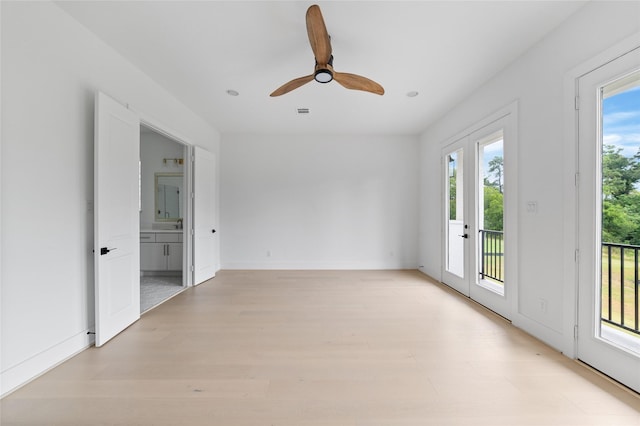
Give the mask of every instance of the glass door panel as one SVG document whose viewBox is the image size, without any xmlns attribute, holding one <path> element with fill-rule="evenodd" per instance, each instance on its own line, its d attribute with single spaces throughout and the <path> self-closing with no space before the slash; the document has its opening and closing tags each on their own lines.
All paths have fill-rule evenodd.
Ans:
<svg viewBox="0 0 640 426">
<path fill-rule="evenodd" d="M 477 210 L 479 227 L 478 234 L 478 279 L 477 284 L 504 296 L 504 255 L 505 251 L 504 242 L 504 169 L 503 136 L 503 130 L 501 129 L 496 132 L 485 137 L 478 141 L 478 177 L 477 181 L 478 201 Z"/>
<path fill-rule="evenodd" d="M 447 167 L 447 195 L 446 199 L 447 219 L 447 237 L 448 246 L 446 260 L 446 270 L 451 273 L 461 278 L 465 277 L 464 270 L 465 257 L 464 248 L 464 241 L 461 237 L 464 233 L 464 156 L 463 149 L 459 149 L 447 155 L 446 159 Z"/>
<path fill-rule="evenodd" d="M 579 120 L 579 167 L 580 177 L 578 213 L 578 247 L 580 252 L 578 310 L 578 358 L 635 390 L 640 392 L 640 333 L 638 328 L 640 296 L 638 267 L 640 244 L 640 144 L 637 137 L 640 129 L 640 48 L 604 65 L 581 77 L 578 82 L 580 99 Z"/>
<path fill-rule="evenodd" d="M 634 352 L 640 354 L 640 295 L 638 270 L 640 245 L 640 139 L 640 70 L 601 87 L 600 104 L 602 125 L 601 134 L 601 160 L 600 187 L 602 203 L 601 209 L 601 237 L 602 245 L 600 266 L 602 265 L 600 296 L 601 315 L 600 320 L 601 337 Z"/>
</svg>

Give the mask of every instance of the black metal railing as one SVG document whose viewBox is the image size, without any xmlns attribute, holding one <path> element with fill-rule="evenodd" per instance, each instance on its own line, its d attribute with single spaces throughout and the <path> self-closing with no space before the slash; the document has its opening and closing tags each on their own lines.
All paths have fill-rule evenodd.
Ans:
<svg viewBox="0 0 640 426">
<path fill-rule="evenodd" d="M 483 230 L 479 230 L 480 240 L 480 273 L 481 279 L 489 278 L 500 283 L 504 283 L 504 238 L 503 231 Z"/>
<path fill-rule="evenodd" d="M 601 315 L 602 321 L 640 336 L 639 319 L 640 292 L 639 273 L 639 256 L 640 246 L 608 243 L 602 243 L 602 271 L 601 292 L 602 310 Z"/>
</svg>

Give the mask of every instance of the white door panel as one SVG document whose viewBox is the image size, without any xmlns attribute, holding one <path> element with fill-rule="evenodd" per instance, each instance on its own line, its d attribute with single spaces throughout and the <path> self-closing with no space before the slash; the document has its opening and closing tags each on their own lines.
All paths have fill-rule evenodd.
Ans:
<svg viewBox="0 0 640 426">
<path fill-rule="evenodd" d="M 95 212 L 95 308 L 96 346 L 101 346 L 140 317 L 139 273 L 140 269 L 139 236 L 139 117 L 134 113 L 102 93 L 96 95 L 95 117 L 94 206 Z"/>
<path fill-rule="evenodd" d="M 216 226 L 217 222 L 216 179 L 216 164 L 214 154 L 195 146 L 194 153 L 194 249 L 194 284 L 199 284 L 215 276 L 218 259 Z"/>
</svg>

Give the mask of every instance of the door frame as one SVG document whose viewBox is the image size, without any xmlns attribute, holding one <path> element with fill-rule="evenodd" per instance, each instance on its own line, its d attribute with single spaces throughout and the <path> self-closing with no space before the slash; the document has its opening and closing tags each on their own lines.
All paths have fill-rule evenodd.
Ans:
<svg viewBox="0 0 640 426">
<path fill-rule="evenodd" d="M 192 218 L 193 206 L 193 176 L 193 168 L 191 160 L 184 162 L 185 185 L 186 184 L 185 192 L 189 200 L 185 204 L 185 213 L 183 219 L 183 228 L 187 231 L 184 233 L 183 252 L 183 262 L 184 268 L 187 268 L 187 273 L 182 276 L 187 278 L 183 285 L 186 288 L 194 285 L 193 258 L 194 260 L 193 247 L 193 222 Z M 161 122 L 146 114 L 136 111 L 140 117 L 140 124 L 145 126 L 151 129 L 155 132 L 185 146 L 186 151 L 186 155 L 185 159 L 191 159 L 193 156 L 194 145 L 188 141 L 188 139 L 166 126 Z"/>
<path fill-rule="evenodd" d="M 186 176 L 185 183 L 188 196 L 190 201 L 185 204 L 185 218 L 183 218 L 183 225 L 186 225 L 187 235 L 183 244 L 183 263 L 188 270 L 185 275 L 183 271 L 183 287 L 188 287 L 193 286 L 194 276 L 192 243 L 194 234 L 192 217 L 193 205 L 193 166 L 189 160 L 184 170 Z M 108 98 L 109 102 L 120 105 L 134 116 L 138 127 L 138 138 L 140 135 L 140 127 L 144 126 L 184 146 L 188 158 L 192 158 L 194 146 L 176 132 L 168 129 L 163 123 L 144 113 L 117 99 L 112 97 L 105 93 L 98 90 L 95 93 L 95 98 L 96 106 L 100 97 Z M 98 326 L 97 321 L 97 313 L 99 308 L 98 291 L 96 288 L 95 302 L 96 322 L 93 328 L 95 331 Z M 103 339 L 99 342 L 96 338 L 93 338 L 93 343 L 102 345 L 107 341 L 124 330 L 125 326 L 113 336 Z M 99 254 L 94 254 L 94 265 L 97 281 L 98 267 L 97 263 Z M 135 274 L 140 275 L 139 252 L 138 253 L 138 267 Z M 93 223 L 97 234 L 97 230 L 100 225 L 97 221 Z M 136 320 L 140 318 L 139 305 L 139 301 L 137 304 L 138 311 Z M 99 243 L 96 236 L 94 245 L 97 249 Z M 98 182 L 94 180 L 94 186 L 98 188 Z M 139 237 L 136 237 L 136 242 L 139 246 Z M 139 148 L 138 150 L 137 157 L 139 162 Z M 96 138 L 98 129 L 96 124 Z M 93 195 L 97 195 L 96 188 Z M 97 151 L 95 154 L 97 162 Z M 93 285 L 97 286 L 97 282 Z"/>
<path fill-rule="evenodd" d="M 564 285 L 563 292 L 566 296 L 563 301 L 563 310 L 565 314 L 563 318 L 562 335 L 556 342 L 555 346 L 570 358 L 577 359 L 577 345 L 579 290 L 579 253 L 578 249 L 579 245 L 578 218 L 579 210 L 578 187 L 579 183 L 578 166 L 579 145 L 578 134 L 579 113 L 577 96 L 580 77 L 624 55 L 640 45 L 640 31 L 619 42 L 567 72 L 563 80 L 563 99 L 564 133 L 563 156 L 566 160 L 567 166 L 564 171 L 563 187 L 564 199 L 563 209 L 564 213 L 563 258 L 564 269 L 563 280 Z"/>
<path fill-rule="evenodd" d="M 183 229 L 186 231 L 183 235 L 183 267 L 187 269 L 185 274 L 184 268 L 183 271 L 183 288 L 192 287 L 194 282 L 193 263 L 193 252 L 192 248 L 193 232 L 192 233 L 193 225 L 192 215 L 193 207 L 193 197 L 189 194 L 193 194 L 193 166 L 190 160 L 193 155 L 193 145 L 180 136 L 176 136 L 175 132 L 169 130 L 161 124 L 139 112 L 137 112 L 140 117 L 140 124 L 165 137 L 176 143 L 183 145 L 185 150 L 185 158 L 183 171 L 185 180 L 185 192 L 186 196 L 185 203 L 185 210 L 183 220 Z"/>
<path fill-rule="evenodd" d="M 504 213 L 505 245 L 509 251 L 509 265 L 505 267 L 505 283 L 509 282 L 509 287 L 505 289 L 505 301 L 500 308 L 498 313 L 508 319 L 513 321 L 518 311 L 518 207 L 519 203 L 518 190 L 518 114 L 519 104 L 517 100 L 492 113 L 464 130 L 451 137 L 441 144 L 441 177 L 446 176 L 445 153 L 458 143 L 468 151 L 467 146 L 476 146 L 475 142 L 469 142 L 470 138 L 487 130 L 488 134 L 497 129 L 496 124 L 505 121 L 504 128 L 504 164 L 505 183 Z M 469 183 L 475 182 L 477 173 L 476 160 L 477 153 L 468 152 L 466 162 L 470 161 L 469 154 L 473 154 L 473 176 L 464 176 L 467 191 L 472 190 L 475 201 L 473 206 L 465 205 L 465 220 L 477 222 L 475 207 L 477 203 L 477 188 Z M 444 279 L 445 267 L 445 256 L 447 245 L 447 233 L 444 225 L 447 220 L 443 203 L 441 210 L 441 238 L 442 244 L 441 275 Z M 444 188 L 446 183 L 441 181 L 441 201 L 446 203 Z M 476 238 L 471 238 L 466 241 L 467 246 L 475 245 Z M 466 251 L 467 257 L 475 256 L 475 251 L 470 248 Z M 472 284 L 468 284 L 469 289 L 465 292 L 461 291 L 467 298 L 471 296 L 470 288 Z M 468 270 L 465 266 L 465 280 L 471 280 Z M 471 226 L 470 231 L 476 232 L 475 226 Z M 478 302 L 482 304 L 484 300 L 480 298 Z M 478 260 L 467 259 L 473 262 Z"/>
</svg>

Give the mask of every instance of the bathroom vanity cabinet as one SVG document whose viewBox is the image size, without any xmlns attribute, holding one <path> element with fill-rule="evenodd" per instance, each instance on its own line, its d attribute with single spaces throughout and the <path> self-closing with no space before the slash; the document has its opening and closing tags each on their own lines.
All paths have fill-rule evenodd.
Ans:
<svg viewBox="0 0 640 426">
<path fill-rule="evenodd" d="M 160 231 L 144 231 L 140 233 L 140 265 L 142 271 L 178 271 L 182 270 L 183 253 L 183 234 L 182 230 L 164 230 Z"/>
</svg>

